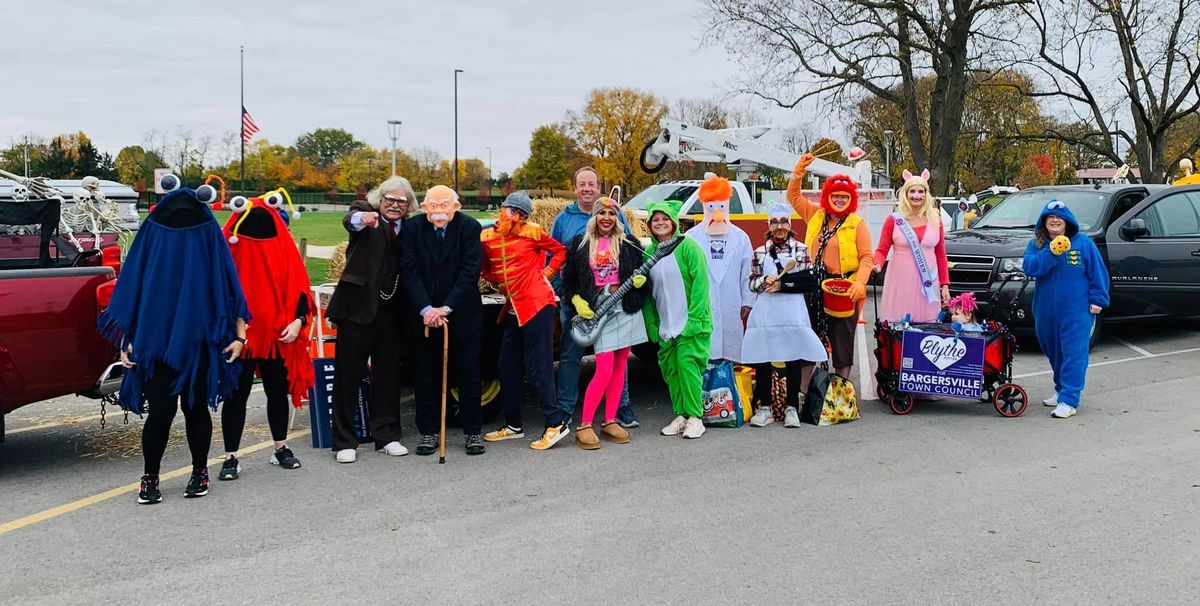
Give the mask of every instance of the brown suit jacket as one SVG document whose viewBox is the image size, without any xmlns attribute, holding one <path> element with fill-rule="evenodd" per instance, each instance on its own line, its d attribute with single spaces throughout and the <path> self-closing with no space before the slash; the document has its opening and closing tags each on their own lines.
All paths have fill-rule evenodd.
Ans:
<svg viewBox="0 0 1200 606">
<path fill-rule="evenodd" d="M 391 292 L 393 284 L 383 284 L 386 278 L 389 237 L 386 232 L 387 224 L 382 220 L 376 227 L 355 231 L 351 225 L 351 216 L 357 212 L 378 212 L 365 201 L 357 200 L 351 204 L 343 219 L 343 224 L 349 235 L 349 242 L 346 254 L 346 265 L 327 308 L 327 317 L 335 322 L 346 321 L 369 325 L 374 319 L 380 304 L 379 294 L 381 290 Z M 396 290 L 396 297 L 404 297 L 405 289 L 401 284 Z M 400 247 L 402 238 L 398 237 L 391 245 Z M 402 232 L 408 220 L 401 220 Z"/>
</svg>

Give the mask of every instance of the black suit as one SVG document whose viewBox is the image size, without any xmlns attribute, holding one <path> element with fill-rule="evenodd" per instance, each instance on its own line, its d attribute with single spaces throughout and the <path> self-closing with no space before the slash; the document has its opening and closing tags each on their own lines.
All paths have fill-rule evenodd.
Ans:
<svg viewBox="0 0 1200 606">
<path fill-rule="evenodd" d="M 328 306 L 327 315 L 338 327 L 333 398 L 333 450 L 354 448 L 359 444 L 353 430 L 353 419 L 357 408 L 360 386 L 370 359 L 372 371 L 370 410 L 370 429 L 377 448 L 401 438 L 400 414 L 401 370 L 412 321 L 405 290 L 400 283 L 402 237 L 389 235 L 395 227 L 381 219 L 376 227 L 355 231 L 350 220 L 356 212 L 377 213 L 366 201 L 355 201 L 342 221 L 350 237 L 346 258 L 346 266 Z M 401 220 L 402 230 L 411 223 Z"/>
<path fill-rule="evenodd" d="M 466 435 L 481 434 L 479 361 L 482 335 L 482 307 L 478 284 L 482 262 L 481 227 L 478 221 L 463 212 L 456 212 L 445 228 L 445 236 L 439 237 L 433 224 L 420 215 L 408 223 L 402 233 L 401 281 L 407 292 L 411 308 L 418 314 L 427 307 L 450 307 L 449 321 L 451 373 L 447 384 L 459 387 L 459 415 Z M 414 337 L 416 372 L 414 379 L 417 427 L 422 435 L 436 434 L 438 430 L 438 409 L 440 405 L 443 329 L 430 329 L 428 339 L 422 333 Z"/>
</svg>

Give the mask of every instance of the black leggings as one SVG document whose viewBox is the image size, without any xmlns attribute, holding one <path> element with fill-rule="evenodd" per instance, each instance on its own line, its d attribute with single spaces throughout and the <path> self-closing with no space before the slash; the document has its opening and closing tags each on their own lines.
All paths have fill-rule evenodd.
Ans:
<svg viewBox="0 0 1200 606">
<path fill-rule="evenodd" d="M 239 449 L 245 423 L 248 400 L 252 386 L 256 368 L 260 371 L 267 400 L 267 416 L 273 439 L 277 441 L 285 441 L 287 437 L 289 416 L 288 403 L 288 381 L 286 368 L 281 358 L 256 358 L 242 360 L 242 369 L 237 388 L 231 400 L 223 404 L 221 415 L 225 452 L 233 453 Z"/>
<path fill-rule="evenodd" d="M 149 408 L 142 432 L 142 445 L 144 460 L 144 473 L 155 475 L 160 473 L 162 459 L 166 450 L 176 412 L 182 402 L 187 440 L 192 457 L 193 470 L 205 468 L 212 437 L 212 421 L 207 402 L 207 388 L 203 379 L 207 363 L 202 360 L 195 385 L 187 387 L 178 395 L 170 395 L 171 386 L 179 374 L 175 370 L 161 363 L 156 364 L 153 377 L 146 383 L 143 394 Z"/>
<path fill-rule="evenodd" d="M 771 363 L 753 364 L 755 370 L 754 407 L 765 406 L 770 407 L 772 403 L 771 387 L 774 370 Z M 799 400 L 802 378 L 802 370 L 815 363 L 802 360 L 787 361 L 785 372 L 787 390 L 787 398 L 785 406 L 801 407 Z"/>
</svg>

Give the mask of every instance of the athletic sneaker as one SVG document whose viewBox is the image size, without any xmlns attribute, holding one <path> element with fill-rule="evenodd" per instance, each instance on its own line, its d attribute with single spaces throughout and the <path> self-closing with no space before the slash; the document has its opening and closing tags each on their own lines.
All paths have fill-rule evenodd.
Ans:
<svg viewBox="0 0 1200 606">
<path fill-rule="evenodd" d="M 275 450 L 270 459 L 271 464 L 280 466 L 283 469 L 297 469 L 301 467 L 301 463 L 295 456 L 291 449 L 286 446 Z"/>
<path fill-rule="evenodd" d="M 155 504 L 162 501 L 162 496 L 159 487 L 159 476 L 156 474 L 146 474 L 142 476 L 138 498 L 138 504 Z"/>
<path fill-rule="evenodd" d="M 336 462 L 347 464 L 356 462 L 356 449 L 341 449 L 336 452 Z"/>
<path fill-rule="evenodd" d="M 769 425 L 775 421 L 773 417 L 772 412 L 768 406 L 759 406 L 753 415 L 749 423 L 751 426 L 758 427 L 763 427 Z"/>
<path fill-rule="evenodd" d="M 793 407 L 788 407 L 785 411 L 785 419 L 783 425 L 787 428 L 797 428 L 801 426 L 797 409 Z"/>
<path fill-rule="evenodd" d="M 488 433 L 483 436 L 483 440 L 490 442 L 496 442 L 514 439 L 524 438 L 525 436 L 523 429 L 506 425 L 496 430 Z"/>
<path fill-rule="evenodd" d="M 1063 419 L 1074 416 L 1077 412 L 1076 408 L 1060 402 L 1051 413 L 1051 417 Z"/>
<path fill-rule="evenodd" d="M 661 434 L 667 436 L 676 436 L 682 431 L 688 419 L 680 415 L 675 417 L 671 422 L 661 430 Z"/>
<path fill-rule="evenodd" d="M 218 475 L 218 481 L 229 481 L 238 479 L 241 470 L 240 468 L 240 464 L 236 456 L 226 458 Z"/>
<path fill-rule="evenodd" d="M 546 450 L 552 447 L 571 432 L 566 422 L 557 426 L 547 427 L 540 438 L 531 443 L 531 448 L 537 450 Z"/>
<path fill-rule="evenodd" d="M 206 467 L 198 470 L 193 470 L 191 477 L 185 491 L 184 498 L 196 498 L 205 496 L 208 492 L 209 482 L 209 475 Z"/>
<path fill-rule="evenodd" d="M 627 429 L 640 427 L 640 423 L 637 417 L 633 412 L 631 408 L 627 407 L 625 408 L 619 408 L 617 414 L 617 421 L 620 426 Z"/>
<path fill-rule="evenodd" d="M 682 435 L 686 439 L 694 439 L 699 438 L 705 433 L 706 429 L 700 417 L 691 417 L 687 419 Z"/>
<path fill-rule="evenodd" d="M 485 453 L 486 449 L 480 434 L 471 434 L 466 437 L 465 447 L 467 455 L 481 455 Z"/>
<path fill-rule="evenodd" d="M 418 445 L 416 448 L 416 454 L 422 456 L 426 456 L 434 454 L 438 449 L 438 434 L 429 434 L 427 435 L 422 435 Z"/>
<path fill-rule="evenodd" d="M 1043 406 L 1050 407 L 1057 407 L 1060 403 L 1058 400 L 1058 395 L 1057 393 L 1052 396 L 1043 400 L 1042 402 Z"/>
</svg>

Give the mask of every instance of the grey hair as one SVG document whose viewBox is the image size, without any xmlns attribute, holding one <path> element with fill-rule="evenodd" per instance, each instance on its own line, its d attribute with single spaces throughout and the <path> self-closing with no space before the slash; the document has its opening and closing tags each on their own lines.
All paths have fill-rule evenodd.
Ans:
<svg viewBox="0 0 1200 606">
<path fill-rule="evenodd" d="M 374 209 L 379 209 L 382 196 L 386 193 L 398 190 L 402 192 L 408 201 L 408 204 L 406 216 L 411 215 L 413 209 L 417 204 L 416 195 L 410 182 L 406 178 L 398 176 L 392 176 L 385 180 L 376 188 L 371 190 L 367 195 L 367 201 Z"/>
</svg>

